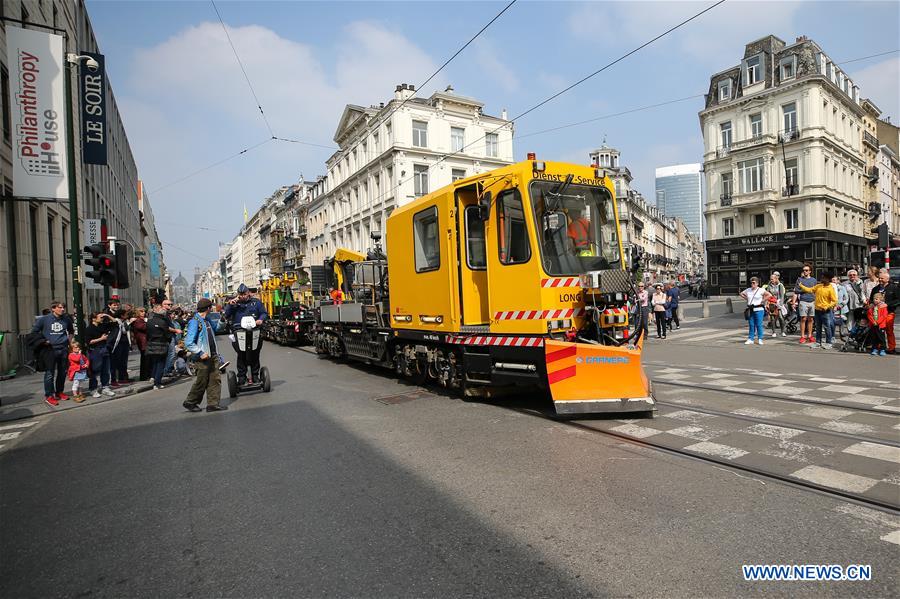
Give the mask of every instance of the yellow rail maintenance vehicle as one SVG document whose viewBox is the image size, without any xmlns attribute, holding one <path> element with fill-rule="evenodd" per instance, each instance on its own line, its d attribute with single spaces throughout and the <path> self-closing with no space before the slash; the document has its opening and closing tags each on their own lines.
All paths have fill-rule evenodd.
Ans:
<svg viewBox="0 0 900 599">
<path fill-rule="evenodd" d="M 394 368 L 399 375 L 423 382 L 432 381 L 470 396 L 490 396 L 517 386 L 549 389 L 557 414 L 636 412 L 655 413 L 655 401 L 641 363 L 643 325 L 630 332 L 627 304 L 635 292 L 623 253 L 613 183 L 602 169 L 573 164 L 539 161 L 529 154 L 529 160 L 463 179 L 396 209 L 387 220 L 387 260 L 362 260 L 353 267 L 356 301 L 337 306 L 322 306 L 322 327 L 316 348 L 333 356 L 353 358 Z"/>
</svg>

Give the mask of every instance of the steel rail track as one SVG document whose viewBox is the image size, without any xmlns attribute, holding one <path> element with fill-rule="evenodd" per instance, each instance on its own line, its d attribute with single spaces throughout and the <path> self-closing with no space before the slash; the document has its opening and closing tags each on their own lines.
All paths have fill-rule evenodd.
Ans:
<svg viewBox="0 0 900 599">
<path fill-rule="evenodd" d="M 587 432 L 614 438 L 669 454 L 692 459 L 737 471 L 780 482 L 792 486 L 816 492 L 830 497 L 837 498 L 896 515 L 900 515 L 900 505 L 867 497 L 769 471 L 757 467 L 739 464 L 709 455 L 696 453 L 658 443 L 645 439 L 637 439 L 626 434 L 594 428 L 576 420 L 560 419 L 555 415 L 529 409 L 508 407 L 512 411 L 551 421 Z"/>
<path fill-rule="evenodd" d="M 669 362 L 662 362 L 654 360 L 641 361 L 643 366 L 648 366 L 652 368 L 679 368 L 687 370 L 702 371 L 706 373 L 723 373 L 732 374 L 736 376 L 744 376 L 748 375 L 763 376 L 760 372 L 767 374 L 774 374 L 754 369 L 709 367 L 711 366 L 696 364 L 673 364 Z M 900 392 L 900 384 L 878 384 L 874 383 L 868 379 L 863 380 L 870 384 L 869 386 L 876 386 Z M 793 381 L 794 378 L 791 374 L 785 372 L 784 376 L 788 377 L 794 382 L 802 384 L 805 381 L 799 380 Z M 854 379 L 848 379 L 846 384 L 852 384 Z"/>
<path fill-rule="evenodd" d="M 676 381 L 670 381 L 657 379 L 650 377 L 654 385 L 663 385 L 699 389 L 709 391 L 714 391 L 729 394 L 743 395 L 751 398 L 758 397 L 817 406 L 836 407 L 864 412 L 890 416 L 900 416 L 897 412 L 895 412 L 864 406 L 855 405 L 843 402 L 825 402 L 755 391 L 751 392 L 744 392 L 725 389 L 721 387 L 691 383 L 684 383 Z"/>
<path fill-rule="evenodd" d="M 740 420 L 785 428 L 790 428 L 813 433 L 829 435 L 847 439 L 852 441 L 865 442 L 900 448 L 900 441 L 896 441 L 836 431 L 800 424 L 787 423 L 787 422 L 716 410 L 704 407 L 657 400 L 657 404 L 673 408 Z"/>
</svg>

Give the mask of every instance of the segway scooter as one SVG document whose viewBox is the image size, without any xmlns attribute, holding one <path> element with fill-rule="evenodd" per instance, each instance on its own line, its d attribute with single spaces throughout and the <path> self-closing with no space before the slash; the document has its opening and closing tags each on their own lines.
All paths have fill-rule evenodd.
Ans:
<svg viewBox="0 0 900 599">
<path fill-rule="evenodd" d="M 259 371 L 258 380 L 252 380 L 252 371 L 247 373 L 251 376 L 244 385 L 238 385 L 237 374 L 234 370 L 227 371 L 227 385 L 230 398 L 235 398 L 239 393 L 244 392 L 261 390 L 265 392 L 271 392 L 271 380 L 268 368 L 263 365 Z M 256 322 L 253 317 L 248 316 L 241 319 L 240 328 L 233 331 L 239 352 L 257 351 L 261 343 L 262 331 L 256 328 Z"/>
</svg>

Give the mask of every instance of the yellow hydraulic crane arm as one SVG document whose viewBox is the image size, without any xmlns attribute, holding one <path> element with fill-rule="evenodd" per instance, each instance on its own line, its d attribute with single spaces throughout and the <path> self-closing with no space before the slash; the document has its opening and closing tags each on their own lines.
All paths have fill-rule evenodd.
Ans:
<svg viewBox="0 0 900 599">
<path fill-rule="evenodd" d="M 345 265 L 351 262 L 360 262 L 366 260 L 366 255 L 346 248 L 338 248 L 332 258 L 328 261 L 330 266 L 333 270 L 337 287 L 342 290 L 349 299 L 350 291 L 345 285 L 345 276 L 344 269 Z"/>
</svg>

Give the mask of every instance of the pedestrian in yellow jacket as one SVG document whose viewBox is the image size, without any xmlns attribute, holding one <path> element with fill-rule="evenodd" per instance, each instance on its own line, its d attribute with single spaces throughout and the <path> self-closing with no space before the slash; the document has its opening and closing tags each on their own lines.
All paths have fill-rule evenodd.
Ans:
<svg viewBox="0 0 900 599">
<path fill-rule="evenodd" d="M 814 294 L 815 315 L 814 319 L 816 342 L 810 345 L 811 348 L 831 349 L 834 331 L 834 320 L 833 309 L 837 304 L 837 294 L 831 283 L 831 273 L 822 273 L 819 279 L 819 283 L 812 287 L 808 287 L 802 284 L 797 283 L 803 291 Z M 825 332 L 825 344 L 822 343 L 822 332 Z"/>
</svg>

